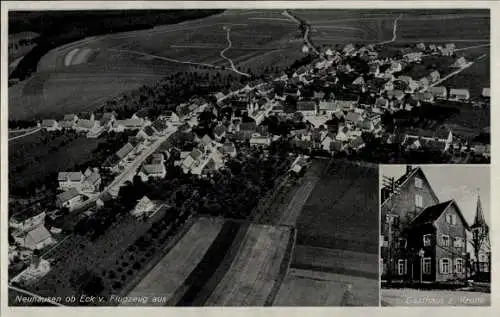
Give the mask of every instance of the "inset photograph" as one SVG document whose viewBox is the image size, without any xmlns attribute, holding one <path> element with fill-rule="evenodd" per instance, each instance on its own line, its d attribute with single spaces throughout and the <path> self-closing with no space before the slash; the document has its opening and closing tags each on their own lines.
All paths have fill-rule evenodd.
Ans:
<svg viewBox="0 0 500 317">
<path fill-rule="evenodd" d="M 380 170 L 381 202 L 381 235 L 380 239 L 381 301 L 382 306 L 490 306 L 491 264 L 491 247 L 489 234 L 490 222 L 490 167 L 485 165 L 424 165 L 420 166 L 400 165 L 381 165 Z"/>
</svg>

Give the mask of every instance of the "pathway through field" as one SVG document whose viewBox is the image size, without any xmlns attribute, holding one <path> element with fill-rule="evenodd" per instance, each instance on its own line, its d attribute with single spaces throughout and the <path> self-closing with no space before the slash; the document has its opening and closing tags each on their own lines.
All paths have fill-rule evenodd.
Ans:
<svg viewBox="0 0 500 317">
<path fill-rule="evenodd" d="M 25 137 L 30 135 L 36 133 L 42 129 L 40 128 L 36 128 L 28 132 L 18 136 L 13 137 L 8 139 L 8 141 L 11 141 Z"/>
<path fill-rule="evenodd" d="M 393 36 L 391 40 L 385 41 L 376 44 L 379 45 L 388 44 L 393 42 L 396 41 L 397 35 L 397 27 L 399 19 L 403 18 L 401 13 L 394 21 L 393 30 Z"/>
<path fill-rule="evenodd" d="M 232 43 L 230 37 L 230 27 L 226 27 L 228 26 L 224 27 L 227 33 L 226 36 L 228 42 L 228 46 L 220 52 L 220 56 L 225 59 L 229 62 L 233 71 L 241 75 L 248 77 L 250 77 L 250 75 L 246 73 L 244 73 L 238 70 L 235 66 L 233 60 L 226 56 L 225 57 L 225 52 L 229 50 L 232 46 Z"/>
</svg>

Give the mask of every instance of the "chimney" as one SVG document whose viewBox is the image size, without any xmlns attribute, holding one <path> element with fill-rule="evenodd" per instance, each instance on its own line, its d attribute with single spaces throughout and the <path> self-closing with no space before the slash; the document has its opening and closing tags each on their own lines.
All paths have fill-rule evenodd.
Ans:
<svg viewBox="0 0 500 317">
<path fill-rule="evenodd" d="M 411 165 L 407 165 L 406 168 L 406 174 L 410 174 L 413 169 Z"/>
</svg>

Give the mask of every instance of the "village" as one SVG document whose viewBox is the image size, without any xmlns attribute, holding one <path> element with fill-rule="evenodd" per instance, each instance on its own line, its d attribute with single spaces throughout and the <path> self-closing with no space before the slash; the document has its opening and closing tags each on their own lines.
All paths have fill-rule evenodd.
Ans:
<svg viewBox="0 0 500 317">
<path fill-rule="evenodd" d="M 84 170 L 62 170 L 57 174 L 58 193 L 54 198 L 55 209 L 51 210 L 39 205 L 31 206 L 10 216 L 9 262 L 12 266 L 11 282 L 29 279 L 33 284 L 51 270 L 48 260 L 32 261 L 57 247 L 69 234 L 56 224 L 67 218 L 76 223 L 92 215 L 120 196 L 120 189 L 138 179 L 145 183 L 166 178 L 171 165 L 181 170 L 184 174 L 210 180 L 213 172 L 227 168 L 226 164 L 240 154 L 267 157 L 269 148 L 275 144 L 286 144 L 290 150 L 290 158 L 287 162 L 289 173 L 301 176 L 310 157 L 346 158 L 363 161 L 367 154 L 357 156 L 370 148 L 370 142 L 385 145 L 397 145 L 407 154 L 426 150 L 431 163 L 434 155 L 441 161 L 443 156 L 464 161 L 471 156 L 489 160 L 490 151 L 489 143 L 466 137 L 443 124 L 431 128 L 413 127 L 399 127 L 394 114 L 413 116 L 419 108 L 432 108 L 436 102 L 450 102 L 473 108 L 489 107 L 490 89 L 484 86 L 481 96 L 472 97 L 468 90 L 461 87 L 447 87 L 440 85 L 449 74 L 432 70 L 422 78 L 413 78 L 403 72 L 409 65 L 420 64 L 429 56 L 447 56 L 456 59 L 449 67 L 457 73 L 473 64 L 457 53 L 453 44 L 439 45 L 420 43 L 398 58 L 381 58 L 373 45 L 363 46 L 348 44 L 340 51 L 325 49 L 319 58 L 289 74 L 284 73 L 271 81 L 255 80 L 234 91 L 218 92 L 206 97 L 196 97 L 152 119 L 137 113 L 128 118 L 121 118 L 114 112 L 67 114 L 62 118 L 47 118 L 38 123 L 38 128 L 48 133 L 64 133 L 70 129 L 89 138 L 98 138 L 104 133 L 128 133 L 132 135 L 122 147 L 98 166 L 89 166 Z M 155 216 L 167 207 L 164 203 L 152 200 L 145 193 L 128 213 L 139 220 Z M 48 218 L 51 224 L 49 229 L 46 224 Z M 104 179 L 103 174 L 112 175 Z M 394 126 L 389 128 L 387 122 Z"/>
</svg>

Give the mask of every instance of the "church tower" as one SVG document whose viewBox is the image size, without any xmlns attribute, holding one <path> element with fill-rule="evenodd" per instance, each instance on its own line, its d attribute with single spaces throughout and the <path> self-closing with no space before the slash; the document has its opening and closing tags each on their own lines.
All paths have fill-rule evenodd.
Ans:
<svg viewBox="0 0 500 317">
<path fill-rule="evenodd" d="M 475 266 L 474 270 L 477 276 L 487 274 L 488 276 L 491 268 L 491 252 L 489 234 L 489 227 L 486 222 L 485 219 L 479 194 L 478 193 L 477 201 L 475 218 L 473 223 L 470 227 L 472 234 L 472 244 L 474 249 L 475 261 Z"/>
</svg>

